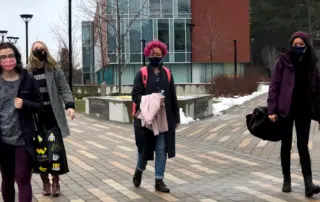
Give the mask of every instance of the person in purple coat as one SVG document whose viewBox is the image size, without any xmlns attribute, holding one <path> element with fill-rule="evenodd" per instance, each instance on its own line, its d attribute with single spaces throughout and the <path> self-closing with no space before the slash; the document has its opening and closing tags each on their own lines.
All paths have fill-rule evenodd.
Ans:
<svg viewBox="0 0 320 202">
<path fill-rule="evenodd" d="M 310 42 L 311 38 L 309 34 L 300 31 L 293 34 L 290 40 L 290 49 L 280 55 L 273 71 L 269 89 L 268 102 L 268 109 L 269 119 L 274 122 L 278 121 L 279 117 L 283 122 L 283 126 L 284 138 L 281 142 L 281 163 L 284 180 L 282 192 L 291 192 L 291 185 L 290 162 L 292 143 L 293 124 L 295 124 L 297 136 L 297 146 L 300 158 L 300 162 L 305 184 L 305 196 L 310 197 L 320 192 L 320 187 L 313 184 L 312 179 L 311 161 L 308 146 L 311 120 L 320 121 L 320 82 L 319 71 L 317 67 L 317 57 Z"/>
</svg>

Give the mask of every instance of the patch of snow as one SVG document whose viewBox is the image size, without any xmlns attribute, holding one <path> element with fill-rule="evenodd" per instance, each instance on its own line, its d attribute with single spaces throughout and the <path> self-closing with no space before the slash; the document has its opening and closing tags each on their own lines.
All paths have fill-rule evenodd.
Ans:
<svg viewBox="0 0 320 202">
<path fill-rule="evenodd" d="M 197 96 L 182 96 L 181 95 L 177 96 L 178 98 L 179 100 L 179 98 L 182 99 L 193 99 Z"/>
<path fill-rule="evenodd" d="M 222 115 L 224 111 L 225 111 L 235 106 L 242 105 L 242 104 L 255 98 L 268 92 L 269 88 L 269 86 L 267 85 L 259 85 L 258 90 L 250 95 L 242 96 L 244 97 L 237 96 L 230 98 L 220 97 L 216 99 L 213 100 L 217 102 L 218 103 L 214 103 L 213 106 L 213 115 L 218 116 Z"/>
<path fill-rule="evenodd" d="M 180 108 L 180 124 L 188 124 L 195 121 L 192 117 L 186 117 L 184 111 L 183 113 L 183 109 L 181 108 Z"/>
</svg>

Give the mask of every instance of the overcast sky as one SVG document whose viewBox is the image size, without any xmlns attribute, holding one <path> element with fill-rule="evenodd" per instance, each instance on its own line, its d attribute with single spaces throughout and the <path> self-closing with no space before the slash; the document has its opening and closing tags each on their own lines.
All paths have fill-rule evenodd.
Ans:
<svg viewBox="0 0 320 202">
<path fill-rule="evenodd" d="M 26 42 L 25 35 L 25 22 L 21 19 L 20 14 L 32 14 L 34 15 L 32 19 L 29 23 L 29 49 L 33 42 L 37 40 L 45 41 L 54 56 L 56 56 L 59 47 L 57 38 L 52 31 L 52 28 L 57 24 L 63 27 L 67 30 L 68 23 L 64 24 L 62 19 L 67 16 L 66 12 L 68 11 L 68 0 L 0 0 L 0 5 L 1 9 L 0 16 L 0 30 L 8 30 L 7 36 L 12 36 L 21 37 L 18 41 L 17 45 L 23 56 L 23 60 L 25 64 L 25 47 Z M 89 19 L 80 13 L 79 5 L 81 0 L 73 0 L 73 22 L 77 30 L 77 38 L 79 39 L 77 45 L 78 49 L 81 50 L 81 21 Z M 66 35 L 66 41 L 68 36 Z M 81 54 L 80 50 L 78 54 Z"/>
</svg>

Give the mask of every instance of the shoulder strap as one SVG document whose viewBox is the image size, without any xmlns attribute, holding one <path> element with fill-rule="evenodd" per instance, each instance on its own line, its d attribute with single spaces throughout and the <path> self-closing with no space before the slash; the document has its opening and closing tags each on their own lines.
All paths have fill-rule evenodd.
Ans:
<svg viewBox="0 0 320 202">
<path fill-rule="evenodd" d="M 148 71 L 146 66 L 141 67 L 140 69 L 142 76 L 142 82 L 145 88 L 147 84 L 148 75 Z M 167 75 L 169 83 L 171 82 L 171 72 L 168 68 L 163 66 L 164 69 Z"/>
<path fill-rule="evenodd" d="M 168 77 L 169 84 L 171 81 L 171 72 L 168 68 L 163 66 L 164 70 L 165 70 Z"/>
<path fill-rule="evenodd" d="M 140 69 L 142 76 L 142 81 L 145 88 L 147 84 L 148 75 L 148 71 L 146 66 L 144 66 L 141 68 Z"/>
</svg>

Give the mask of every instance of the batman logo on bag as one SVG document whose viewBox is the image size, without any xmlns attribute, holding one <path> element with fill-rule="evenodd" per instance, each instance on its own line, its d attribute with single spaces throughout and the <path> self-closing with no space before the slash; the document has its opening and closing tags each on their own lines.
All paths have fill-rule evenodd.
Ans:
<svg viewBox="0 0 320 202">
<path fill-rule="evenodd" d="M 43 154 L 41 155 L 45 154 L 45 153 L 47 150 L 46 146 L 44 149 L 40 148 L 37 148 L 36 151 L 37 154 Z"/>
</svg>

